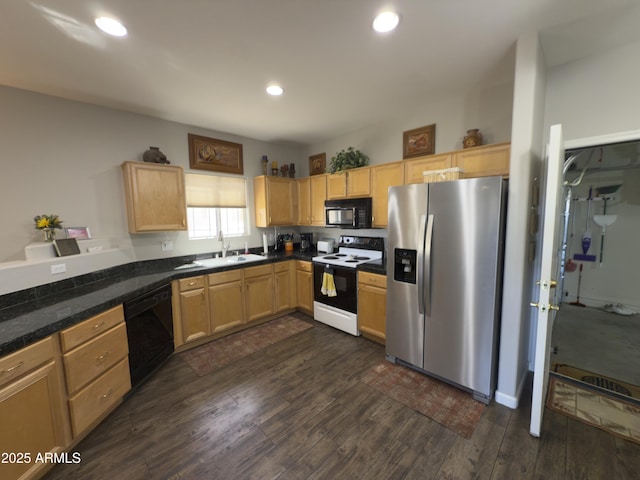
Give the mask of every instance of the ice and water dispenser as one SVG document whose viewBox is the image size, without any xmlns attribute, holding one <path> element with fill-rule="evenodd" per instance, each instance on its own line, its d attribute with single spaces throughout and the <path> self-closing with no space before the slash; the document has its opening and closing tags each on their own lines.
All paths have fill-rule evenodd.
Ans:
<svg viewBox="0 0 640 480">
<path fill-rule="evenodd" d="M 394 251 L 394 280 L 402 282 L 416 284 L 416 272 L 417 250 L 401 249 L 396 248 Z"/>
</svg>

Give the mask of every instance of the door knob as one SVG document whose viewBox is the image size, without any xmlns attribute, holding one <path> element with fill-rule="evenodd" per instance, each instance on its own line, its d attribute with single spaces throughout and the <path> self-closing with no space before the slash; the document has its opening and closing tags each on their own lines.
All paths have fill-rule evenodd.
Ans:
<svg viewBox="0 0 640 480">
<path fill-rule="evenodd" d="M 532 302 L 531 304 L 530 302 L 530 306 L 542 309 L 543 312 L 547 310 L 559 310 L 560 307 L 556 305 L 540 305 L 542 304 Z"/>
<path fill-rule="evenodd" d="M 546 289 L 549 288 L 555 288 L 557 285 L 557 281 L 553 280 L 546 281 L 542 280 L 544 281 L 538 281 L 537 280 L 536 285 L 540 285 L 544 288 Z"/>
</svg>

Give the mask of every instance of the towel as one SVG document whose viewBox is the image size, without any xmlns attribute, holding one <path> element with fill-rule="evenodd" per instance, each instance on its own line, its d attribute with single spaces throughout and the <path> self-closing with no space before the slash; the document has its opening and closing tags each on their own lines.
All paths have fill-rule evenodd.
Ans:
<svg viewBox="0 0 640 480">
<path fill-rule="evenodd" d="M 334 280 L 333 274 L 324 271 L 323 275 L 323 279 L 321 291 L 322 294 L 331 297 L 337 296 L 337 293 Z"/>
</svg>

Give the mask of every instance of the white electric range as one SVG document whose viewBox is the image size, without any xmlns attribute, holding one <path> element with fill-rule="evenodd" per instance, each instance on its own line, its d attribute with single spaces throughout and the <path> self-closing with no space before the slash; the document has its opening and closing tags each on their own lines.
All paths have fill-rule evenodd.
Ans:
<svg viewBox="0 0 640 480">
<path fill-rule="evenodd" d="M 358 327 L 357 312 L 357 267 L 366 263 L 373 263 L 382 264 L 384 252 L 384 239 L 380 237 L 341 236 L 339 240 L 339 247 L 338 252 L 312 257 L 314 276 L 314 319 L 321 322 L 356 336 L 360 334 Z M 323 293 L 323 283 L 326 273 L 332 276 L 336 295 L 332 296 Z"/>
</svg>

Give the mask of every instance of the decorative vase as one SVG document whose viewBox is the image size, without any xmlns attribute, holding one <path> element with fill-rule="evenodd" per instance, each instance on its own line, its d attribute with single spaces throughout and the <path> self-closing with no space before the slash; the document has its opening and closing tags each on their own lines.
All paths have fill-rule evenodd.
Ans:
<svg viewBox="0 0 640 480">
<path fill-rule="evenodd" d="M 46 229 L 42 229 L 45 243 L 46 242 L 52 242 L 55 238 L 55 231 L 54 229 L 44 228 Z"/>
<path fill-rule="evenodd" d="M 166 164 L 170 164 L 166 156 L 160 151 L 159 147 L 150 146 L 148 150 L 143 153 L 143 162 Z"/>
<path fill-rule="evenodd" d="M 482 139 L 483 141 L 482 135 L 479 131 L 479 129 L 471 129 L 467 130 L 467 134 L 463 140 L 463 148 L 469 148 L 478 146 L 482 145 Z"/>
</svg>

